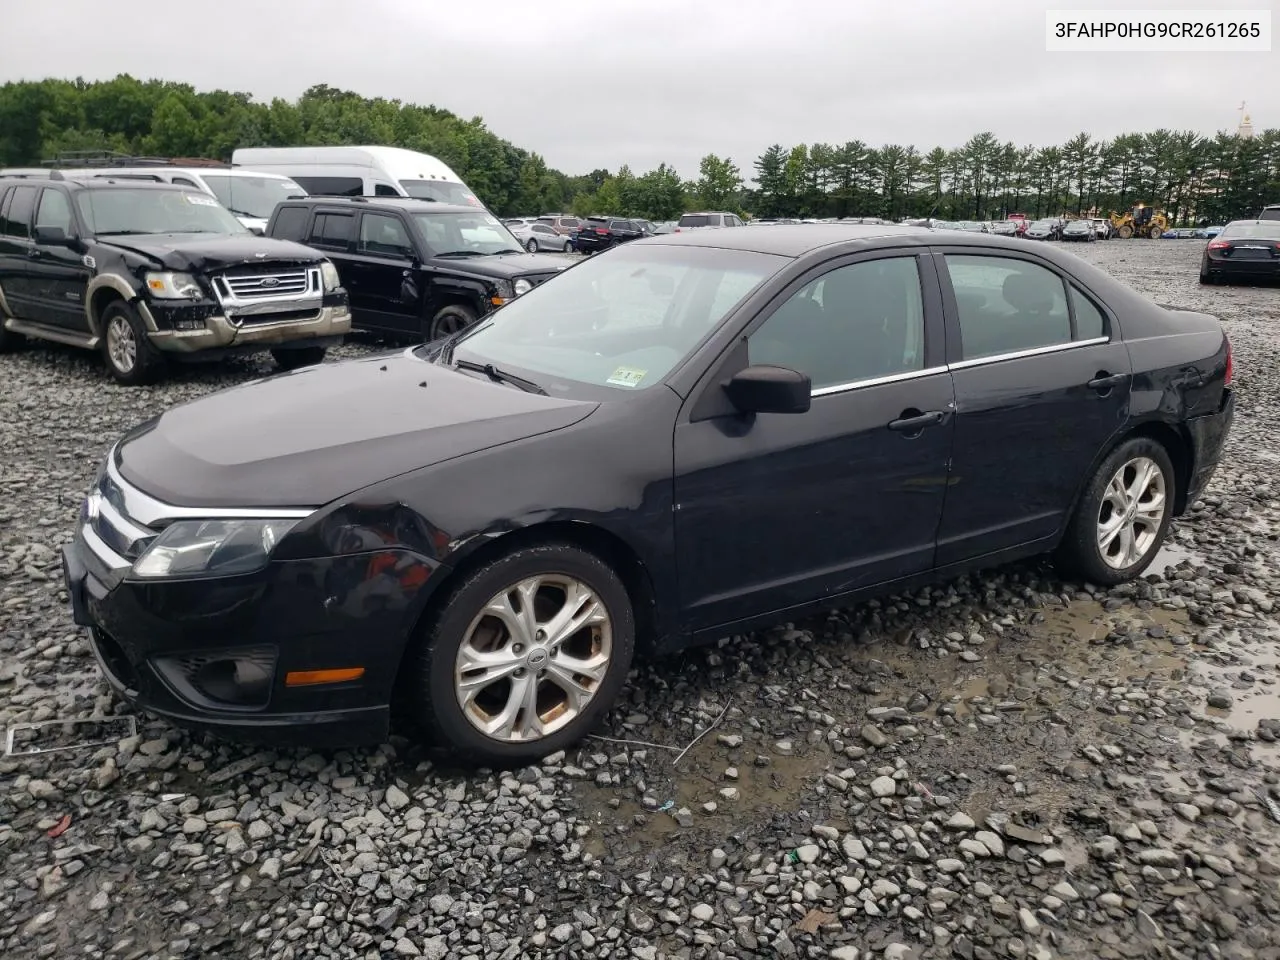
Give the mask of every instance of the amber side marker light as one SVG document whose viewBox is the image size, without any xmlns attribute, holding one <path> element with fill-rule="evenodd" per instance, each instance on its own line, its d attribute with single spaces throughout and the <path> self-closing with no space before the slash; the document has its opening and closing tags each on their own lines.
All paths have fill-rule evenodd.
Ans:
<svg viewBox="0 0 1280 960">
<path fill-rule="evenodd" d="M 286 674 L 285 685 L 289 687 L 327 684 L 352 681 L 361 678 L 365 672 L 365 668 L 361 667 L 343 668 L 308 671 L 291 671 Z"/>
</svg>

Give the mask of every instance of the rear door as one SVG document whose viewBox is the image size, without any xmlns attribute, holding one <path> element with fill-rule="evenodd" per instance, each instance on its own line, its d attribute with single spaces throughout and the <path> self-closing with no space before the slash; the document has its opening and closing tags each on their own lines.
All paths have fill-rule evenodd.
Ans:
<svg viewBox="0 0 1280 960">
<path fill-rule="evenodd" d="M 83 247 L 43 242 L 33 239 L 31 259 L 29 265 L 33 303 L 30 319 L 80 333 L 88 333 L 88 325 L 85 313 L 85 294 L 92 272 L 84 261 Z M 41 192 L 37 204 L 34 227 L 59 232 L 65 238 L 76 238 L 78 234 L 69 196 L 58 187 L 44 187 Z"/>
<path fill-rule="evenodd" d="M 956 410 L 953 464 L 938 543 L 938 566 L 1051 540 L 1063 526 L 1077 489 L 1097 454 L 1125 424 L 1129 412 L 1131 384 L 1129 355 L 1112 317 L 1090 293 L 1049 262 L 1027 254 L 969 246 L 938 250 L 936 260 L 946 306 L 948 358 L 955 384 Z"/>
<path fill-rule="evenodd" d="M 30 265 L 32 258 L 31 223 L 39 187 L 28 185 L 14 185 L 9 191 L 0 220 L 0 286 L 9 312 L 16 317 L 32 321 L 35 305 L 32 290 Z"/>
</svg>

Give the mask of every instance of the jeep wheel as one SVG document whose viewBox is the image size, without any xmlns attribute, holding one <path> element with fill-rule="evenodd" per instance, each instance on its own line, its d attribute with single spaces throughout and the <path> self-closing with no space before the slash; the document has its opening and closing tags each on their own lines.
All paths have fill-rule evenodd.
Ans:
<svg viewBox="0 0 1280 960">
<path fill-rule="evenodd" d="M 277 365 L 284 371 L 289 371 L 318 364 L 324 360 L 326 353 L 326 347 L 314 347 L 300 348 L 280 348 L 271 350 L 271 354 Z"/>
<path fill-rule="evenodd" d="M 457 333 L 474 323 L 476 319 L 475 313 L 470 309 L 462 305 L 451 305 L 440 310 L 431 320 L 428 332 L 428 341 L 435 341 Z"/>
<path fill-rule="evenodd" d="M 136 311 L 122 299 L 111 303 L 102 313 L 102 351 L 108 367 L 114 378 L 122 384 L 134 386 L 152 382 L 164 368 L 164 359 L 149 340 L 145 327 Z"/>
</svg>

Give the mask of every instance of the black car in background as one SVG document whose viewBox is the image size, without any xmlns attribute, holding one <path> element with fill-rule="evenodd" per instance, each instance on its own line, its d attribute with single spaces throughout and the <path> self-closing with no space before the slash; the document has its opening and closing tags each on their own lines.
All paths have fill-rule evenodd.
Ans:
<svg viewBox="0 0 1280 960">
<path fill-rule="evenodd" d="M 838 224 L 771 229 L 695 231 L 639 241 L 582 262 L 450 340 L 250 383 L 171 409 L 130 432 L 110 450 L 64 559 L 74 621 L 88 628 L 103 672 L 126 697 L 157 713 L 227 731 L 299 734 L 326 745 L 385 737 L 394 698 L 437 740 L 474 765 L 530 762 L 584 737 L 615 700 L 637 649 L 671 651 L 1032 554 L 1052 551 L 1067 574 L 1107 586 L 1137 578 L 1156 557 L 1171 520 L 1197 498 L 1215 469 L 1233 414 L 1231 345 L 1214 317 L 1160 307 L 1068 252 L 984 234 Z"/>
<path fill-rule="evenodd" d="M 1280 279 L 1280 220 L 1257 219 L 1230 222 L 1206 245 L 1200 269 L 1200 282 L 1204 284 L 1218 283 L 1235 279 Z"/>
<path fill-rule="evenodd" d="M 643 222 L 638 220 L 598 217 L 587 217 L 582 223 L 578 231 L 573 237 L 574 248 L 579 252 L 589 254 L 603 251 L 622 243 L 638 239 L 647 235 L 651 232 L 646 230 Z"/>
<path fill-rule="evenodd" d="M 312 197 L 279 203 L 266 227 L 267 236 L 304 242 L 332 259 L 349 294 L 354 328 L 418 340 L 433 340 L 458 332 L 488 312 L 514 299 L 570 265 L 563 258 L 529 253 L 500 221 L 483 209 L 410 198 Z"/>
<path fill-rule="evenodd" d="M 328 346 L 339 344 L 352 325 L 346 297 L 333 264 L 320 253 L 298 244 L 256 236 L 213 197 L 193 188 L 89 176 L 82 179 L 53 172 L 49 176 L 0 177 L 0 350 L 9 349 L 26 337 L 100 351 L 112 376 L 123 385 L 141 385 L 160 378 L 170 360 L 201 361 L 268 349 L 281 367 L 289 369 L 322 361 Z"/>
</svg>

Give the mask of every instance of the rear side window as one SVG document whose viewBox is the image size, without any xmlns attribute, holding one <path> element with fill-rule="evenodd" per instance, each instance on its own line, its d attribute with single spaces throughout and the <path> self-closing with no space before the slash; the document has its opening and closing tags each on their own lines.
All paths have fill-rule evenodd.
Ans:
<svg viewBox="0 0 1280 960">
<path fill-rule="evenodd" d="M 359 196 L 363 195 L 364 184 L 362 178 L 354 177 L 296 176 L 292 179 L 311 195 L 322 196 Z"/>
<path fill-rule="evenodd" d="M 1264 208 L 1259 219 L 1266 220 L 1280 220 L 1280 205 L 1275 205 Z"/>
<path fill-rule="evenodd" d="M 271 235 L 276 238 L 301 242 L 305 240 L 305 233 L 308 214 L 307 208 L 296 206 L 281 206 L 278 211 L 272 228 Z"/>
<path fill-rule="evenodd" d="M 328 249 L 347 251 L 354 232 L 354 217 L 349 214 L 327 213 L 318 213 L 315 218 L 309 240 L 310 245 Z"/>
<path fill-rule="evenodd" d="M 1002 257 L 946 254 L 946 261 L 957 304 L 964 360 L 975 359 L 1071 342 L 1071 325 L 1064 282 L 1058 275 L 1043 267 L 1023 260 Z"/>
<path fill-rule="evenodd" d="M 37 213 L 36 226 L 60 229 L 65 235 L 70 236 L 73 232 L 72 226 L 73 218 L 68 198 L 59 190 L 52 188 L 45 188 L 42 192 Z"/>
<path fill-rule="evenodd" d="M 20 186 L 14 188 L 0 231 L 7 237 L 26 239 L 30 238 L 30 225 L 38 187 Z"/>
<path fill-rule="evenodd" d="M 715 225 L 711 216 L 703 214 L 686 214 L 680 218 L 678 225 L 682 227 L 702 227 Z"/>
</svg>

